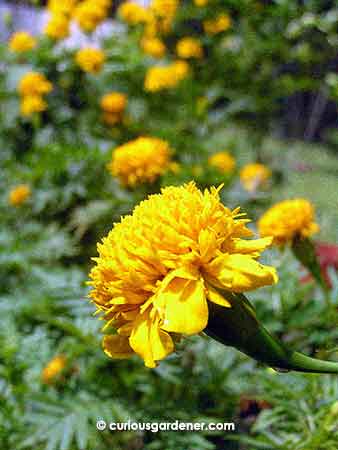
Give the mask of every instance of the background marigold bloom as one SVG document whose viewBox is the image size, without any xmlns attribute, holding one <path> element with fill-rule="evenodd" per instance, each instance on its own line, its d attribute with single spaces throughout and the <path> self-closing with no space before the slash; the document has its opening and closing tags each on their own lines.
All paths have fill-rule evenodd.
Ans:
<svg viewBox="0 0 338 450">
<path fill-rule="evenodd" d="M 208 4 L 208 0 L 194 0 L 194 4 L 199 7 L 203 7 L 207 5 Z"/>
<path fill-rule="evenodd" d="M 261 217 L 258 223 L 259 232 L 261 236 L 272 236 L 274 241 L 278 245 L 282 245 L 287 243 L 291 243 L 294 238 L 299 237 L 308 237 L 319 231 L 319 227 L 314 221 L 314 209 L 312 204 L 305 199 L 299 198 L 300 199 L 285 200 L 274 205 Z"/>
<path fill-rule="evenodd" d="M 166 141 L 152 137 L 140 137 L 116 148 L 113 152 L 112 161 L 108 166 L 113 176 L 117 176 L 122 184 L 128 186 L 134 186 L 138 184 L 147 182 L 152 183 L 167 170 L 170 164 L 170 160 L 171 150 L 169 145 Z"/>
<path fill-rule="evenodd" d="M 141 39 L 140 46 L 144 53 L 149 55 L 155 58 L 159 58 L 163 57 L 166 52 L 166 48 L 164 43 L 163 42 L 163 41 L 156 37 L 148 37 L 146 36 Z"/>
<path fill-rule="evenodd" d="M 179 40 L 176 46 L 176 52 L 179 57 L 183 59 L 196 58 L 202 58 L 203 56 L 203 49 L 199 40 L 199 39 L 191 37 L 186 37 Z"/>
<path fill-rule="evenodd" d="M 78 24 L 81 29 L 86 32 L 90 32 L 94 30 L 108 15 L 108 11 L 111 4 L 111 0 L 86 0 L 79 3 L 74 10 L 73 17 Z"/>
<path fill-rule="evenodd" d="M 24 203 L 31 195 L 31 190 L 28 184 L 20 184 L 13 188 L 10 192 L 8 198 L 8 202 L 13 206 L 18 206 Z"/>
<path fill-rule="evenodd" d="M 122 3 L 118 10 L 119 15 L 123 21 L 130 25 L 136 25 L 148 22 L 151 18 L 152 14 L 149 10 L 137 3 L 132 1 Z"/>
<path fill-rule="evenodd" d="M 203 24 L 205 32 L 208 34 L 214 35 L 227 30 L 231 27 L 231 18 L 226 14 L 220 14 L 219 16 L 212 20 L 206 20 Z"/>
<path fill-rule="evenodd" d="M 44 34 L 53 39 L 58 40 L 63 39 L 69 36 L 70 28 L 70 22 L 68 17 L 63 14 L 59 13 L 57 14 L 53 14 L 49 19 L 44 29 Z"/>
<path fill-rule="evenodd" d="M 28 33 L 24 31 L 18 31 L 12 35 L 9 41 L 9 47 L 11 51 L 18 53 L 22 53 L 31 50 L 36 47 L 37 43 L 36 39 L 31 35 Z"/>
<path fill-rule="evenodd" d="M 94 74 L 100 72 L 103 65 L 105 61 L 105 56 L 104 52 L 100 49 L 87 47 L 78 51 L 75 56 L 76 62 L 81 69 L 86 72 Z"/>
<path fill-rule="evenodd" d="M 271 176 L 271 170 L 263 164 L 257 163 L 251 163 L 246 165 L 241 169 L 240 174 L 240 179 L 243 186 L 247 191 L 252 192 L 267 183 Z"/>
<path fill-rule="evenodd" d="M 43 74 L 36 72 L 27 72 L 21 79 L 19 83 L 18 90 L 21 96 L 39 96 L 47 94 L 52 90 L 53 86 L 51 82 L 49 82 Z"/>
<path fill-rule="evenodd" d="M 51 360 L 43 370 L 41 375 L 42 379 L 42 380 L 45 384 L 49 384 L 54 381 L 54 380 L 66 366 L 66 359 L 64 355 L 58 355 Z"/>
<path fill-rule="evenodd" d="M 110 113 L 122 113 L 124 110 L 126 106 L 127 100 L 126 95 L 118 92 L 112 92 L 105 94 L 101 99 L 101 107 L 103 111 Z"/>
<path fill-rule="evenodd" d="M 152 0 L 150 4 L 150 10 L 156 18 L 157 26 L 159 32 L 166 33 L 170 31 L 172 24 L 174 18 L 179 4 L 178 0 Z"/>
<path fill-rule="evenodd" d="M 47 9 L 50 13 L 55 14 L 59 14 L 70 15 L 72 12 L 75 6 L 76 6 L 77 0 L 48 0 L 47 5 Z"/>
<path fill-rule="evenodd" d="M 48 105 L 42 97 L 38 95 L 30 95 L 28 96 L 24 96 L 21 101 L 20 107 L 20 111 L 23 117 L 28 117 L 35 113 L 40 113 L 46 110 Z"/>
<path fill-rule="evenodd" d="M 225 173 L 231 173 L 235 170 L 236 162 L 234 158 L 230 153 L 226 151 L 222 151 L 222 152 L 215 153 L 214 155 L 210 156 L 208 160 L 208 164 L 218 169 L 220 172 Z"/>
<path fill-rule="evenodd" d="M 251 236 L 252 232 L 246 226 L 248 220 L 236 209 L 232 212 L 220 202 L 218 189 L 199 191 L 193 182 L 181 187 L 166 187 L 158 194 L 150 196 L 135 208 L 132 215 L 125 216 L 98 245 L 99 258 L 94 258 L 96 265 L 90 273 L 92 289 L 90 296 L 107 321 L 106 327 L 113 326 L 118 334 L 104 337 L 103 344 L 105 352 L 113 358 L 127 357 L 134 353 L 142 357 L 147 367 L 154 367 L 156 363 L 175 349 L 171 333 L 189 335 L 200 333 L 208 324 L 208 300 L 228 308 L 231 304 L 217 292 L 216 287 L 235 292 L 243 292 L 274 283 L 278 280 L 275 269 L 261 264 L 257 260 L 261 253 L 271 242 L 271 238 L 252 240 L 241 239 Z"/>
<path fill-rule="evenodd" d="M 186 78 L 189 73 L 189 65 L 184 61 L 176 61 L 166 66 L 158 66 L 150 67 L 147 72 L 144 83 L 144 87 L 146 91 L 152 92 L 156 92 L 164 89 L 173 88 L 177 86 L 179 82 Z"/>
</svg>

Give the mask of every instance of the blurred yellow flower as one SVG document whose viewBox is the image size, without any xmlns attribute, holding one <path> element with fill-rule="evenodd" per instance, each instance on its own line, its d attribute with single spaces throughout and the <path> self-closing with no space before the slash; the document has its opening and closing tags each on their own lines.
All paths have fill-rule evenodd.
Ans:
<svg viewBox="0 0 338 450">
<path fill-rule="evenodd" d="M 63 355 L 58 355 L 52 359 L 43 370 L 41 375 L 42 379 L 42 380 L 45 384 L 49 384 L 54 381 L 56 377 L 60 374 L 65 367 L 66 365 L 66 357 Z"/>
<path fill-rule="evenodd" d="M 283 245 L 291 241 L 296 237 L 308 237 L 319 231 L 319 227 L 317 223 L 314 222 L 314 207 L 309 201 L 298 197 L 297 199 L 285 200 L 274 205 L 262 216 L 258 222 L 258 228 L 261 236 L 272 236 L 276 245 Z"/>
<path fill-rule="evenodd" d="M 21 96 L 40 96 L 48 93 L 52 90 L 53 86 L 51 82 L 49 82 L 43 74 L 36 72 L 27 72 L 21 79 L 18 86 L 18 90 Z"/>
<path fill-rule="evenodd" d="M 176 87 L 180 81 L 187 77 L 189 73 L 189 65 L 184 61 L 175 61 L 169 65 L 163 66 L 154 66 L 149 68 L 146 74 L 144 85 L 145 90 L 151 92 L 155 92 L 163 89 Z"/>
<path fill-rule="evenodd" d="M 226 151 L 222 151 L 222 152 L 215 153 L 214 155 L 210 156 L 208 160 L 208 164 L 216 168 L 221 172 L 227 174 L 231 173 L 235 170 L 236 162 L 234 158 L 230 153 Z"/>
<path fill-rule="evenodd" d="M 99 257 L 95 258 L 96 265 L 90 273 L 92 289 L 90 296 L 107 323 L 103 330 L 111 326 L 118 332 L 103 338 L 103 349 L 111 358 L 124 358 L 136 353 L 144 360 L 146 366 L 151 368 L 173 351 L 175 336 L 196 334 L 204 330 L 208 322 L 208 301 L 227 307 L 232 306 L 215 288 L 225 289 L 231 292 L 243 292 L 276 283 L 278 278 L 274 268 L 260 264 L 257 260 L 261 253 L 271 242 L 271 238 L 252 240 L 241 239 L 253 235 L 246 226 L 247 220 L 238 208 L 232 211 L 225 207 L 219 199 L 219 187 L 201 192 L 193 182 L 180 187 L 171 186 L 162 189 L 161 194 L 151 195 L 134 209 L 133 214 L 122 218 L 98 246 Z"/>
<path fill-rule="evenodd" d="M 118 92 L 111 92 L 109 93 L 104 95 L 101 99 L 101 107 L 105 112 L 114 113 L 122 113 L 124 110 L 126 106 L 127 100 L 126 95 Z"/>
<path fill-rule="evenodd" d="M 9 192 L 8 198 L 8 202 L 13 206 L 19 206 L 24 203 L 25 203 L 27 199 L 31 196 L 31 190 L 29 185 L 25 184 L 20 184 L 16 186 Z"/>
<path fill-rule="evenodd" d="M 247 191 L 252 192 L 256 190 L 260 187 L 264 186 L 271 176 L 271 170 L 263 164 L 257 163 L 251 163 L 246 165 L 241 169 L 240 174 L 240 179 L 243 186 Z"/>
<path fill-rule="evenodd" d="M 179 4 L 179 0 L 152 0 L 150 4 L 150 10 L 154 15 L 156 19 L 157 28 L 159 32 L 165 33 L 169 32 L 172 27 L 172 23 L 177 11 Z"/>
<path fill-rule="evenodd" d="M 172 152 L 169 145 L 166 141 L 153 137 L 140 137 L 116 148 L 113 152 L 112 160 L 108 167 L 113 176 L 118 177 L 121 183 L 126 186 L 134 186 L 145 182 L 152 183 L 169 168 L 170 162 L 170 157 Z"/>
<path fill-rule="evenodd" d="M 89 73 L 96 74 L 100 72 L 103 65 L 105 61 L 105 56 L 104 52 L 100 49 L 91 47 L 87 47 L 77 51 L 75 56 L 76 62 L 80 68 L 84 71 Z"/>
<path fill-rule="evenodd" d="M 86 32 L 92 32 L 101 22 L 107 18 L 108 14 L 109 8 L 112 2 L 109 0 L 86 0 L 79 3 L 74 10 L 73 15 L 74 20 L 76 21 L 81 29 Z"/>
<path fill-rule="evenodd" d="M 128 1 L 129 2 L 122 3 L 118 10 L 119 15 L 123 21 L 130 25 L 136 25 L 148 22 L 151 18 L 151 12 L 147 9 L 136 2 Z"/>
<path fill-rule="evenodd" d="M 141 48 L 145 54 L 147 54 L 155 58 L 159 58 L 163 57 L 166 52 L 166 48 L 165 45 L 162 40 L 156 37 L 150 37 L 144 36 L 141 40 L 140 44 Z"/>
<path fill-rule="evenodd" d="M 69 36 L 70 28 L 70 22 L 68 17 L 63 14 L 59 13 L 57 14 L 53 14 L 49 19 L 44 29 L 44 34 L 53 39 L 58 40 L 63 39 Z"/>
<path fill-rule="evenodd" d="M 199 7 L 203 7 L 207 5 L 208 4 L 208 0 L 194 0 L 194 4 Z"/>
<path fill-rule="evenodd" d="M 42 112 L 46 110 L 48 105 L 47 104 L 43 98 L 39 95 L 29 95 L 22 97 L 22 98 L 20 106 L 20 111 L 23 117 L 28 117 L 35 113 L 39 113 Z"/>
<path fill-rule="evenodd" d="M 194 58 L 202 58 L 203 56 L 203 49 L 199 40 L 199 39 L 191 37 L 186 37 L 179 40 L 176 46 L 176 52 L 179 57 L 183 59 Z"/>
<path fill-rule="evenodd" d="M 9 46 L 10 50 L 14 52 L 19 53 L 25 52 L 31 50 L 36 47 L 37 43 L 36 39 L 31 35 L 28 33 L 24 31 L 18 31 L 12 35 L 9 41 Z"/>
<path fill-rule="evenodd" d="M 47 5 L 47 9 L 50 13 L 55 14 L 59 14 L 70 15 L 72 12 L 75 6 L 76 6 L 77 0 L 48 0 Z"/>
<path fill-rule="evenodd" d="M 203 24 L 205 32 L 208 34 L 214 35 L 227 30 L 231 27 L 231 18 L 226 14 L 220 14 L 220 15 L 215 18 L 217 19 L 207 20 L 203 23 Z"/>
</svg>

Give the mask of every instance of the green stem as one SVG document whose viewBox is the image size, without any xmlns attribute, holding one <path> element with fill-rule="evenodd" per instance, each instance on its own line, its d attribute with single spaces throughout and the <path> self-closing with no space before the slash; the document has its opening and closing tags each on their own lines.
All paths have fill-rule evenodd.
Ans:
<svg viewBox="0 0 338 450">
<path fill-rule="evenodd" d="M 225 345 L 232 346 L 251 357 L 274 368 L 287 371 L 291 370 L 304 372 L 323 373 L 334 373 L 338 374 L 338 363 L 325 361 L 308 357 L 292 350 L 288 348 L 281 342 L 270 334 L 257 319 L 254 309 L 247 299 L 243 294 L 236 294 L 220 291 L 220 292 L 232 306 L 228 308 L 209 302 L 209 319 L 207 327 L 205 330 L 206 334 Z"/>
</svg>

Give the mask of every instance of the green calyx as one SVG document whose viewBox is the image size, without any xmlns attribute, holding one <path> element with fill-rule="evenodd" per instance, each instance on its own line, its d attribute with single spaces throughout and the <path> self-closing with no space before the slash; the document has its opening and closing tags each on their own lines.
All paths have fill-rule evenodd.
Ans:
<svg viewBox="0 0 338 450">
<path fill-rule="evenodd" d="M 320 373 L 334 373 L 338 374 L 338 362 L 325 361 L 309 357 L 289 349 L 281 342 L 277 338 L 272 336 L 257 319 L 254 308 L 243 294 L 236 294 L 223 291 L 219 291 L 222 296 L 232 305 L 228 308 L 209 302 L 209 321 L 205 333 L 211 337 L 225 345 L 234 347 L 249 356 L 273 368 L 287 371 L 291 370 L 303 372 Z"/>
</svg>

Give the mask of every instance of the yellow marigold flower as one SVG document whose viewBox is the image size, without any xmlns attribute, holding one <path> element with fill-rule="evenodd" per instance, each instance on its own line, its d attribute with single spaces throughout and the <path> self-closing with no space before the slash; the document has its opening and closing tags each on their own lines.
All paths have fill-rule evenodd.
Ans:
<svg viewBox="0 0 338 450">
<path fill-rule="evenodd" d="M 208 158 L 208 164 L 218 169 L 220 172 L 225 173 L 232 173 L 235 168 L 236 164 L 234 157 L 228 152 L 224 151 L 216 153 Z"/>
<path fill-rule="evenodd" d="M 181 58 L 185 59 L 192 58 L 202 58 L 203 56 L 203 49 L 199 40 L 195 38 L 191 37 L 185 37 L 178 41 L 176 48 L 177 55 Z"/>
<path fill-rule="evenodd" d="M 108 14 L 108 10 L 111 4 L 111 1 L 102 1 L 87 0 L 80 2 L 73 12 L 73 17 L 80 27 L 80 28 L 86 32 L 91 32 L 106 18 Z"/>
<path fill-rule="evenodd" d="M 49 19 L 44 29 L 44 34 L 53 39 L 58 40 L 63 39 L 69 36 L 70 28 L 70 22 L 68 17 L 63 14 L 53 14 Z"/>
<path fill-rule="evenodd" d="M 8 198 L 8 202 L 13 206 L 18 206 L 24 203 L 31 195 L 31 190 L 28 184 L 21 184 L 16 186 L 10 191 Z"/>
<path fill-rule="evenodd" d="M 194 4 L 199 7 L 203 7 L 207 5 L 208 4 L 208 0 L 194 0 Z"/>
<path fill-rule="evenodd" d="M 42 373 L 42 380 L 45 384 L 49 384 L 54 381 L 54 380 L 62 371 L 65 368 L 66 364 L 66 357 L 63 355 L 58 355 L 51 360 L 43 370 Z"/>
<path fill-rule="evenodd" d="M 18 31 L 11 36 L 9 43 L 9 47 L 11 51 L 18 53 L 26 52 L 36 47 L 37 43 L 36 39 L 31 35 L 28 33 L 24 31 Z"/>
<path fill-rule="evenodd" d="M 179 4 L 178 0 L 152 0 L 150 4 L 150 10 L 154 15 L 156 19 L 158 31 L 165 33 L 169 32 L 172 26 L 172 23 L 175 16 Z"/>
<path fill-rule="evenodd" d="M 25 96 L 39 96 L 47 94 L 52 90 L 53 86 L 51 82 L 49 82 L 43 74 L 36 72 L 28 72 L 20 80 L 18 88 L 20 95 Z"/>
<path fill-rule="evenodd" d="M 140 45 L 143 52 L 155 58 L 159 58 L 163 57 L 166 52 L 166 48 L 165 45 L 162 40 L 156 37 L 148 37 L 146 36 L 142 38 Z"/>
<path fill-rule="evenodd" d="M 48 0 L 47 5 L 47 9 L 50 13 L 55 14 L 59 14 L 70 15 L 72 12 L 75 6 L 76 6 L 77 0 Z"/>
<path fill-rule="evenodd" d="M 121 122 L 123 118 L 123 116 L 119 113 L 117 113 L 103 112 L 102 117 L 103 122 L 107 125 L 112 126 L 113 126 Z"/>
<path fill-rule="evenodd" d="M 127 1 L 129 2 L 122 3 L 118 10 L 119 15 L 123 21 L 130 25 L 136 25 L 148 22 L 151 18 L 151 14 L 149 10 L 137 3 L 132 1 Z"/>
<path fill-rule="evenodd" d="M 292 241 L 296 237 L 308 237 L 319 231 L 319 227 L 314 221 L 314 207 L 310 202 L 301 198 L 296 199 L 285 200 L 272 206 L 260 219 L 258 223 L 259 232 L 261 236 L 272 236 L 275 244 L 282 245 Z"/>
<path fill-rule="evenodd" d="M 246 165 L 241 169 L 240 174 L 240 179 L 242 184 L 247 191 L 252 192 L 256 190 L 259 187 L 263 186 L 268 181 L 271 176 L 271 170 L 263 164 L 257 163 L 251 163 Z"/>
<path fill-rule="evenodd" d="M 41 96 L 37 95 L 27 95 L 29 96 L 24 96 L 21 101 L 20 110 L 22 116 L 27 117 L 28 117 L 35 113 L 39 113 L 44 111 L 46 110 L 48 105 L 47 104 Z"/>
<path fill-rule="evenodd" d="M 112 160 L 108 166 L 113 176 L 117 176 L 123 185 L 134 186 L 141 183 L 148 182 L 152 183 L 167 170 L 170 164 L 170 160 L 171 150 L 169 145 L 166 141 L 153 137 L 140 137 L 117 148 L 113 151 Z"/>
<path fill-rule="evenodd" d="M 77 52 L 75 57 L 77 63 L 82 70 L 89 73 L 95 74 L 100 72 L 101 68 L 105 61 L 105 56 L 104 52 L 100 49 L 88 47 L 82 49 Z"/>
<path fill-rule="evenodd" d="M 257 260 L 261 253 L 271 242 L 271 238 L 252 240 L 241 239 L 253 235 L 246 225 L 248 221 L 238 208 L 232 211 L 222 204 L 219 197 L 219 189 L 213 188 L 202 193 L 192 182 L 180 187 L 169 186 L 161 190 L 161 194 L 151 195 L 134 209 L 133 214 L 123 218 L 98 245 L 99 258 L 95 258 L 96 265 L 90 272 L 92 289 L 90 296 L 107 321 L 106 327 L 112 326 L 118 334 L 105 336 L 103 340 L 104 351 L 113 358 L 125 358 L 135 353 L 144 359 L 146 367 L 153 367 L 175 349 L 173 339 L 176 334 L 191 335 L 203 331 L 208 324 L 208 301 L 228 308 L 232 305 L 219 294 L 215 287 L 238 293 L 275 283 L 278 277 L 274 268 L 260 264 Z"/>
<path fill-rule="evenodd" d="M 104 95 L 101 99 L 101 109 L 106 112 L 111 113 L 122 113 L 124 110 L 126 106 L 127 100 L 126 95 L 118 92 L 111 92 L 109 93 Z"/>
<path fill-rule="evenodd" d="M 149 68 L 146 74 L 144 85 L 145 90 L 151 92 L 155 92 L 163 89 L 176 87 L 180 81 L 187 77 L 189 70 L 189 65 L 184 61 L 176 61 L 166 66 L 156 66 Z"/>
<path fill-rule="evenodd" d="M 206 20 L 203 24 L 205 32 L 212 35 L 215 34 L 228 30 L 231 26 L 231 21 L 230 17 L 226 14 L 220 14 L 216 19 L 210 20 Z"/>
</svg>

